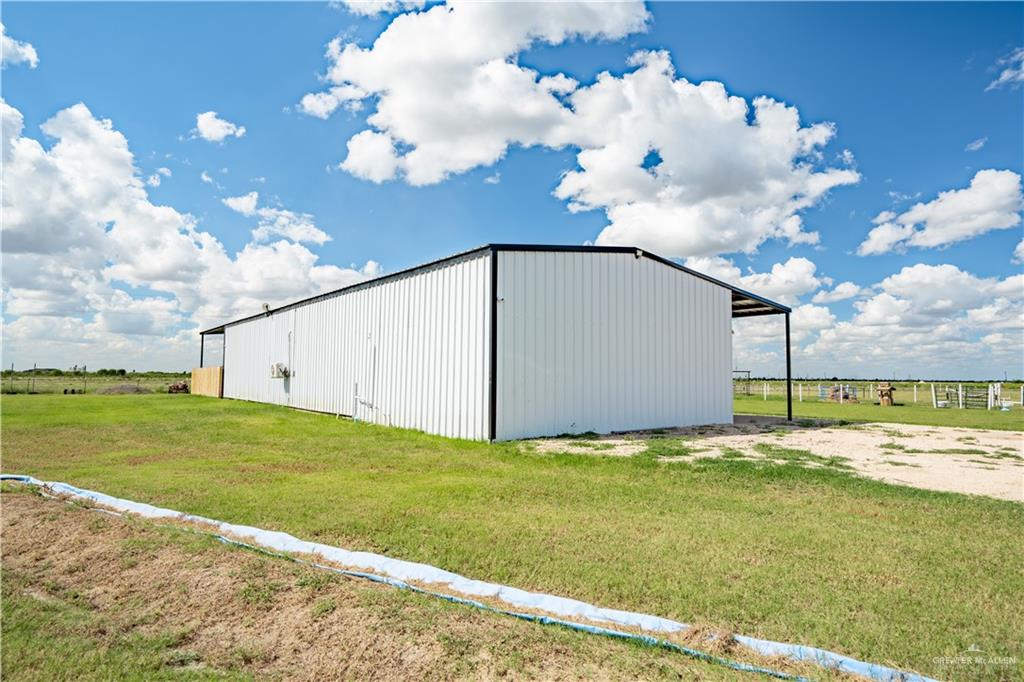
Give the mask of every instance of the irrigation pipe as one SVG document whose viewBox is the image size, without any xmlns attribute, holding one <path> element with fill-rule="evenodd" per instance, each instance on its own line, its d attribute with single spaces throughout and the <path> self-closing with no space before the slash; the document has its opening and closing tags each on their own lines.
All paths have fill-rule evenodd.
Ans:
<svg viewBox="0 0 1024 682">
<path fill-rule="evenodd" d="M 217 532 L 207 533 L 224 543 L 295 561 L 315 568 L 376 582 L 488 611 L 538 623 L 553 624 L 579 631 L 658 646 L 739 671 L 757 673 L 788 680 L 805 680 L 790 674 L 718 657 L 658 638 L 564 619 L 570 617 L 664 633 L 674 633 L 691 628 L 687 624 L 647 614 L 603 608 L 581 601 L 471 579 L 430 565 L 394 559 L 368 552 L 355 552 L 332 546 L 300 540 L 287 533 L 228 523 L 111 496 L 60 482 L 46 482 L 27 475 L 0 474 L 0 481 L 13 481 L 41 488 L 55 495 L 90 501 L 121 513 L 132 513 L 147 518 L 167 518 L 214 527 Z M 735 640 L 763 656 L 782 656 L 794 661 L 812 663 L 824 668 L 862 676 L 880 682 L 937 682 L 925 676 L 855 659 L 822 649 L 735 635 Z M 494 598 L 516 607 L 540 610 L 560 617 L 554 617 L 494 607 L 472 598 L 472 596 Z M 336 564 L 361 568 L 366 571 L 343 569 L 286 554 L 318 555 Z M 412 582 L 443 584 L 467 598 L 419 587 Z M 240 541 L 229 536 L 250 539 L 252 543 Z"/>
</svg>

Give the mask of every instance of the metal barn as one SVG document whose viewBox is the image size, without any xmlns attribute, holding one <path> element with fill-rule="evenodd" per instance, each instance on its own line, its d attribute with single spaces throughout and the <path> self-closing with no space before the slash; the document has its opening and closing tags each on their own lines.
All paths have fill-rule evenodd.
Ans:
<svg viewBox="0 0 1024 682">
<path fill-rule="evenodd" d="M 201 331 L 201 368 L 216 351 L 221 367 L 223 397 L 278 404 L 453 437 L 482 440 L 504 440 L 569 433 L 607 432 L 726 422 L 732 421 L 732 318 L 785 314 L 787 370 L 789 374 L 789 308 L 636 248 L 492 244 Z"/>
</svg>

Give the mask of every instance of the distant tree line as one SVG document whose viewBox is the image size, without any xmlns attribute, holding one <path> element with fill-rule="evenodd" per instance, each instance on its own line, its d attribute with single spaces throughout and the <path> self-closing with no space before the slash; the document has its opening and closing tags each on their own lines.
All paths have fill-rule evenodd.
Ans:
<svg viewBox="0 0 1024 682">
<path fill-rule="evenodd" d="M 10 368 L 3 369 L 0 375 L 7 377 L 13 375 L 56 376 L 109 376 L 114 377 L 131 375 L 137 377 L 187 376 L 191 373 L 187 371 L 179 372 L 147 371 L 143 372 L 130 371 L 122 368 L 104 368 L 92 371 L 88 371 L 85 366 L 75 366 L 66 370 L 55 368 L 43 368 L 11 370 Z"/>
</svg>

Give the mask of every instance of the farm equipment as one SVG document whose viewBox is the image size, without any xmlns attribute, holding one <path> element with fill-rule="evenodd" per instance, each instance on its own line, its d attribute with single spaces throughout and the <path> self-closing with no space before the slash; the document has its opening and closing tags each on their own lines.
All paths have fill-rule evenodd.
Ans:
<svg viewBox="0 0 1024 682">
<path fill-rule="evenodd" d="M 182 393 L 186 394 L 190 393 L 190 388 L 188 382 L 184 380 L 173 383 L 168 386 L 168 393 Z"/>
</svg>

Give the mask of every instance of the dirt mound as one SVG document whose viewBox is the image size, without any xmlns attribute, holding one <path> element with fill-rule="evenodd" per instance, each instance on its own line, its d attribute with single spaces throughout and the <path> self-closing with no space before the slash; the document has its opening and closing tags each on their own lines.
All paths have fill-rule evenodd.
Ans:
<svg viewBox="0 0 1024 682">
<path fill-rule="evenodd" d="M 135 384 L 127 384 L 127 383 L 98 390 L 97 393 L 110 395 L 131 394 L 147 394 L 152 392 L 149 389 Z"/>
</svg>

